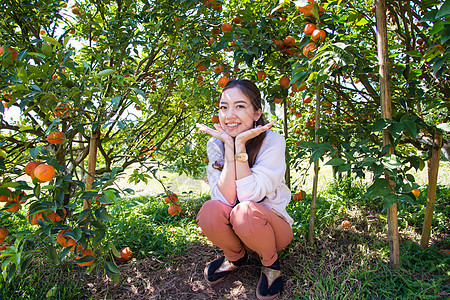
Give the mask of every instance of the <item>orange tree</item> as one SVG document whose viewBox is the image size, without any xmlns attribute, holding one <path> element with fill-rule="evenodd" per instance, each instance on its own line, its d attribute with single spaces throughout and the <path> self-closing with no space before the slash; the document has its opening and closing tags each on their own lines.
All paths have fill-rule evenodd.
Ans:
<svg viewBox="0 0 450 300">
<path fill-rule="evenodd" d="M 211 26 L 218 29 L 222 8 L 219 2 L 210 1 L 206 4 L 195 1 L 79 1 L 71 8 L 63 1 L 42 0 L 31 3 L 1 2 L 0 91 L 4 105 L 0 107 L 1 132 L 0 149 L 1 195 L 10 200 L 0 212 L 1 227 L 9 227 L 8 242 L 15 243 L 0 254 L 7 259 L 2 268 L 4 277 L 12 278 L 16 270 L 24 270 L 33 255 L 46 255 L 53 261 L 76 257 L 78 265 L 87 266 L 89 270 L 101 264 L 114 281 L 118 279 L 118 269 L 111 257 L 120 255 L 108 239 L 108 224 L 113 218 L 110 207 L 116 204 L 116 198 L 131 190 L 122 191 L 113 183 L 126 168 L 135 163 L 145 166 L 146 170 L 133 173 L 131 180 L 145 180 L 147 173 L 156 176 L 156 170 L 169 166 L 178 171 L 199 174 L 205 149 L 199 145 L 204 137 L 193 132 L 196 122 L 209 122 L 219 88 L 215 84 L 218 75 L 213 70 L 214 59 Z M 31 170 L 29 178 L 24 172 L 31 169 L 30 161 L 41 163 L 50 174 L 40 181 Z M 27 221 L 36 225 L 19 232 L 15 222 L 28 216 Z M 201 63 L 206 69 L 198 70 Z"/>
</svg>

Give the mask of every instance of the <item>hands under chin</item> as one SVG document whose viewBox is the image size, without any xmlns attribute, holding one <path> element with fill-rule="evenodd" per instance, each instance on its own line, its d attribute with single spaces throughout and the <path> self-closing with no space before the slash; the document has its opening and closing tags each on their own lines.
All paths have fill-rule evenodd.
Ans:
<svg viewBox="0 0 450 300">
<path fill-rule="evenodd" d="M 233 143 L 233 138 L 218 124 L 214 124 L 215 130 L 203 124 L 197 123 L 196 126 L 199 130 L 204 132 L 216 138 L 217 138 L 225 143 Z"/>
<path fill-rule="evenodd" d="M 243 132 L 236 136 L 236 143 L 239 143 L 244 144 L 249 140 L 253 138 L 270 129 L 276 121 L 274 120 L 270 122 L 263 126 L 259 125 L 256 127 Z"/>
</svg>

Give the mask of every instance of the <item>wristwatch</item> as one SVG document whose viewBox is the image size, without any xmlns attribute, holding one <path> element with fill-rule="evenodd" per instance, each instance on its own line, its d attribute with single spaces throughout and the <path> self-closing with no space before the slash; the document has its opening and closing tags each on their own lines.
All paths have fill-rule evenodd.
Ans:
<svg viewBox="0 0 450 300">
<path fill-rule="evenodd" d="M 235 160 L 239 161 L 240 162 L 246 162 L 248 159 L 248 154 L 244 152 L 239 153 L 235 154 Z"/>
</svg>

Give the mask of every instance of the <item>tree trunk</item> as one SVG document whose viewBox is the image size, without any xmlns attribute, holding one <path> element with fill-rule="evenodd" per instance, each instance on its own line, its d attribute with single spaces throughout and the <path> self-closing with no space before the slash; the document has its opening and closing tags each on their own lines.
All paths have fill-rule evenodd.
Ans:
<svg viewBox="0 0 450 300">
<path fill-rule="evenodd" d="M 387 32 L 386 15 L 386 4 L 385 0 L 375 0 L 376 12 L 376 29 L 378 53 L 380 80 L 381 103 L 382 113 L 382 118 L 388 119 L 392 119 L 391 106 L 391 99 L 388 52 Z M 400 266 L 398 221 L 397 214 L 397 203 L 388 208 L 388 236 L 390 255 L 390 267 L 394 269 Z M 383 146 L 390 145 L 389 134 L 388 130 L 383 130 Z M 392 182 L 389 178 L 389 174 L 385 173 L 388 184 L 392 186 Z M 391 154 L 394 152 L 392 146 L 391 146 L 387 154 Z"/>
<path fill-rule="evenodd" d="M 88 169 L 88 173 L 86 177 L 86 189 L 91 189 L 95 178 L 96 163 L 97 155 L 97 134 L 93 133 L 90 138 L 89 147 Z M 90 208 L 92 200 L 92 199 L 88 198 L 90 199 L 85 199 L 83 203 L 83 210 Z"/>
<path fill-rule="evenodd" d="M 314 163 L 314 173 L 313 184 L 312 197 L 310 209 L 310 218 L 308 238 L 308 242 L 311 243 L 313 242 L 314 230 L 315 215 L 317 199 L 318 176 L 319 174 L 319 158 Z M 316 101 L 315 124 L 315 132 L 320 128 L 320 110 L 321 106 L 320 103 L 320 99 L 321 87 L 319 86 L 316 92 Z M 319 136 L 315 133 L 315 143 L 319 143 Z"/>
<path fill-rule="evenodd" d="M 288 126 L 287 107 L 287 101 L 285 98 L 283 101 L 283 127 L 285 140 L 289 139 L 288 138 Z M 286 165 L 285 180 L 286 184 L 290 190 L 291 187 L 290 180 L 290 167 L 288 162 Z M 286 156 L 287 154 L 287 147 L 286 149 Z"/>
<path fill-rule="evenodd" d="M 431 152 L 432 152 L 431 158 L 428 161 L 428 189 L 427 202 L 424 220 L 420 245 L 423 248 L 427 248 L 429 244 L 433 214 L 434 210 L 436 194 L 437 186 L 438 171 L 439 167 L 440 156 L 442 144 L 442 133 L 436 129 L 435 133 Z"/>
</svg>

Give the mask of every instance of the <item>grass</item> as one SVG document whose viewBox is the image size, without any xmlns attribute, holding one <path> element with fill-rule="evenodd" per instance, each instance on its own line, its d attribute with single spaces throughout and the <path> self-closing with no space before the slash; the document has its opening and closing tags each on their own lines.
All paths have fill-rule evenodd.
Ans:
<svg viewBox="0 0 450 300">
<path fill-rule="evenodd" d="M 305 237 L 308 231 L 310 194 L 298 202 L 291 202 L 287 210 L 295 220 L 293 242 L 280 253 L 286 276 L 286 287 L 281 299 L 442 299 L 450 296 L 450 257 L 441 254 L 438 250 L 450 248 L 449 230 L 450 226 L 450 186 L 438 185 L 431 243 L 429 248 L 423 249 L 418 246 L 426 201 L 426 186 L 421 186 L 421 194 L 415 203 L 400 203 L 398 216 L 401 235 L 401 268 L 396 270 L 388 269 L 389 253 L 387 238 L 386 212 L 380 204 L 364 197 L 366 183 L 352 179 L 347 179 L 340 182 L 332 182 L 321 189 L 318 197 L 315 221 L 315 239 L 313 244 L 307 243 Z M 171 217 L 167 212 L 168 204 L 160 197 L 139 197 L 121 200 L 120 205 L 110 209 L 114 219 L 110 224 L 108 239 L 118 248 L 128 246 L 133 249 L 136 264 L 150 258 L 166 268 L 168 275 L 172 269 L 182 268 L 178 260 L 191 250 L 197 247 L 212 247 L 203 236 L 199 235 L 195 218 L 196 214 L 208 196 L 189 194 L 181 198 L 182 214 Z M 109 298 L 116 299 L 107 282 L 100 273 L 87 277 L 83 275 L 84 269 L 67 262 L 57 265 L 50 265 L 44 257 L 34 261 L 26 272 L 9 283 L 0 279 L 0 299 L 91 299 Z M 122 286 L 130 282 L 141 282 L 141 278 L 128 276 Z M 340 225 L 343 220 L 350 220 L 351 228 L 344 228 Z"/>
</svg>

